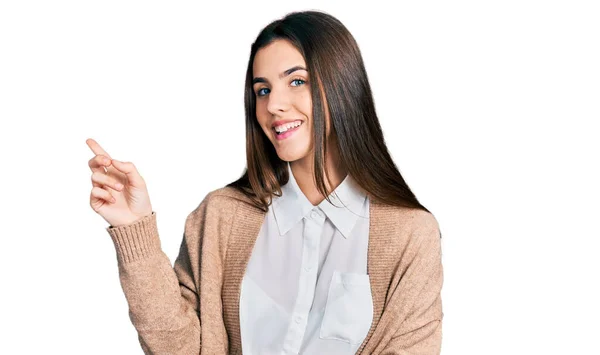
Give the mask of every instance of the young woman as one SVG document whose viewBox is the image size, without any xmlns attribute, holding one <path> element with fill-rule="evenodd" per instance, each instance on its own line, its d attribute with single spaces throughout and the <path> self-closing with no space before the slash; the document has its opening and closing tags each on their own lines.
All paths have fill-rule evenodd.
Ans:
<svg viewBox="0 0 600 355">
<path fill-rule="evenodd" d="M 443 316 L 441 298 L 442 279 L 440 231 L 436 218 L 420 204 L 403 179 L 387 151 L 359 48 L 351 34 L 337 19 L 320 11 L 295 12 L 264 27 L 252 46 L 247 70 L 245 99 L 246 117 L 247 168 L 241 178 L 208 194 L 186 220 L 180 251 L 173 267 L 161 249 L 156 220 L 144 181 L 133 164 L 112 159 L 93 139 L 86 141 L 95 155 L 90 161 L 92 177 L 91 207 L 110 224 L 107 228 L 116 248 L 120 279 L 142 349 L 149 354 L 404 354 L 440 354 Z"/>
</svg>

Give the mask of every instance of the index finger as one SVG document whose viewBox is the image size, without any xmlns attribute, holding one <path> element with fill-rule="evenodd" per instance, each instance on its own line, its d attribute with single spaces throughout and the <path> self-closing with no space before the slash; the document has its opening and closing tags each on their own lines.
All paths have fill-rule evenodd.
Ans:
<svg viewBox="0 0 600 355">
<path fill-rule="evenodd" d="M 90 138 L 86 140 L 86 143 L 90 148 L 96 155 L 100 155 L 99 154 L 107 156 L 110 159 L 112 159 L 108 153 L 94 140 L 94 139 Z"/>
</svg>

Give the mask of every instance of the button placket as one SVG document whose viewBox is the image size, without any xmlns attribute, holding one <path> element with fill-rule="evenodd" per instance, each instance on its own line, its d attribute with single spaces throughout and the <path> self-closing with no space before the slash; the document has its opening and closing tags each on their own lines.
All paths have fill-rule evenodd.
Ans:
<svg viewBox="0 0 600 355">
<path fill-rule="evenodd" d="M 309 272 L 317 269 L 318 261 L 320 238 L 323 226 L 323 219 L 319 212 L 314 208 L 310 214 L 310 218 L 305 221 L 303 232 L 304 240 L 302 251 L 302 259 L 301 270 L 306 271 L 300 275 L 298 294 L 292 316 L 293 321 L 290 325 L 284 340 L 284 350 L 294 353 L 298 353 L 300 349 L 301 344 L 308 322 L 309 313 L 314 299 L 316 286 L 316 272 Z"/>
</svg>

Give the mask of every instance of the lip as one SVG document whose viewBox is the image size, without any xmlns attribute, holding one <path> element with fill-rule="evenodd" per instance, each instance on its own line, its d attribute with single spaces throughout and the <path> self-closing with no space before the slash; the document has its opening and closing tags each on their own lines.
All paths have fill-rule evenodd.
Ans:
<svg viewBox="0 0 600 355">
<path fill-rule="evenodd" d="M 275 134 L 275 139 L 278 141 L 286 140 L 287 139 L 291 136 L 295 134 L 303 125 L 304 121 L 302 121 L 302 123 L 298 126 L 289 130 L 284 133 L 280 135 L 277 134 L 274 129 L 272 129 L 274 136 Z"/>
<path fill-rule="evenodd" d="M 272 130 L 273 129 L 277 126 L 287 123 L 296 122 L 294 121 L 299 121 L 304 122 L 303 120 L 299 119 L 287 119 L 283 120 L 278 120 L 274 122 L 271 126 Z"/>
</svg>

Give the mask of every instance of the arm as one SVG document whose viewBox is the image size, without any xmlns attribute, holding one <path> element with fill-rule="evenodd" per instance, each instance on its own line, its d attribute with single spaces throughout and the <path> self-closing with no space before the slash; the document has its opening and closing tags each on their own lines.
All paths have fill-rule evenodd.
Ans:
<svg viewBox="0 0 600 355">
<path fill-rule="evenodd" d="M 437 222 L 415 232 L 420 244 L 399 285 L 395 290 L 392 299 L 396 298 L 395 307 L 395 312 L 405 318 L 398 326 L 389 342 L 385 346 L 381 354 L 392 355 L 436 355 L 441 353 L 442 331 L 442 322 L 443 314 L 442 309 L 441 290 L 443 282 L 443 270 L 441 260 L 441 240 Z"/>
<path fill-rule="evenodd" d="M 116 248 L 120 282 L 129 306 L 129 316 L 138 334 L 138 339 L 145 354 L 200 354 L 201 330 L 199 316 L 199 300 L 198 291 L 194 281 L 197 269 L 191 265 L 199 265 L 199 256 L 193 240 L 187 236 L 196 234 L 189 231 L 191 213 L 187 218 L 184 236 L 177 259 L 172 267 L 170 261 L 161 248 L 156 221 L 156 214 L 154 213 L 128 225 L 107 228 Z"/>
</svg>

